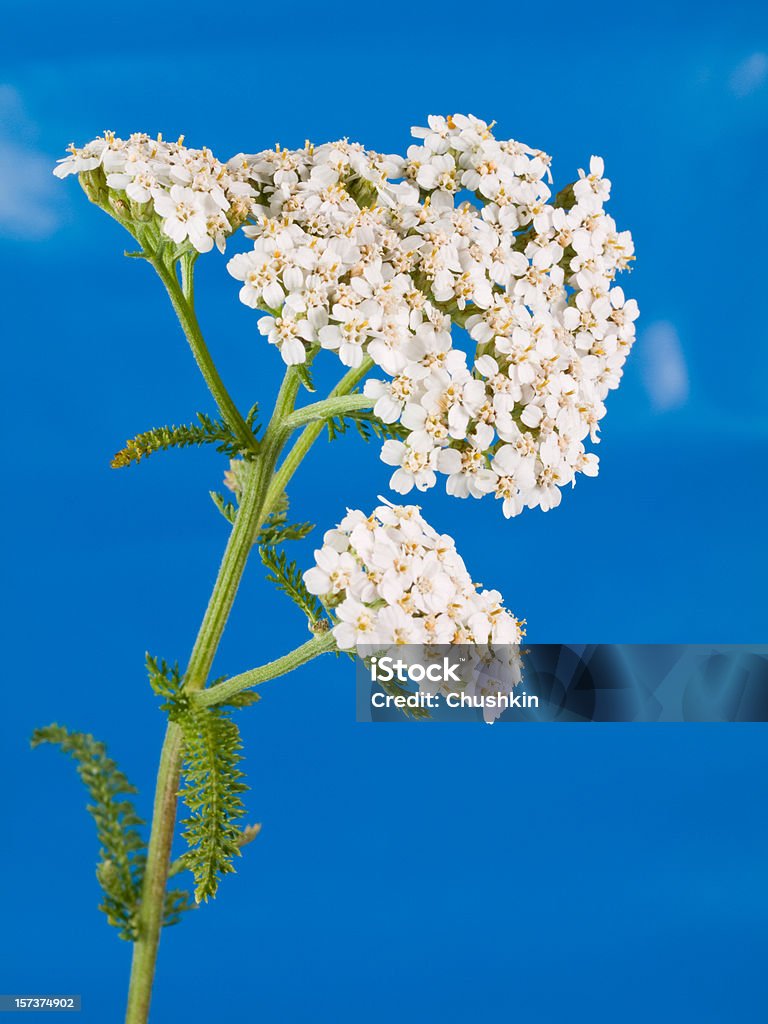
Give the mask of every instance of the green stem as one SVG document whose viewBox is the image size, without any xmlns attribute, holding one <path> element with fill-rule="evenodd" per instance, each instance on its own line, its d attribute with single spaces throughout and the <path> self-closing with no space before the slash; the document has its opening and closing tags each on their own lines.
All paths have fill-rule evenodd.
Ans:
<svg viewBox="0 0 768 1024">
<path fill-rule="evenodd" d="M 182 258 L 183 281 L 180 286 L 174 267 L 169 267 L 159 256 L 149 255 L 148 258 L 164 285 L 199 368 L 224 420 L 246 449 L 256 452 L 258 448 L 256 440 L 227 390 L 216 368 L 202 334 L 193 305 L 192 259 Z"/>
<path fill-rule="evenodd" d="M 145 1024 L 148 1020 L 160 933 L 163 921 L 168 868 L 175 826 L 177 796 L 179 785 L 183 745 L 181 729 L 176 723 L 169 722 L 165 734 L 158 771 L 153 810 L 152 825 L 138 918 L 138 937 L 134 944 L 125 1024 Z"/>
<path fill-rule="evenodd" d="M 287 370 L 255 461 L 248 463 L 239 508 L 209 602 L 185 674 L 185 688 L 197 693 L 203 692 L 256 535 L 310 446 L 323 429 L 323 421 L 309 421 L 278 471 L 274 472 L 281 450 L 295 424 L 290 421 L 300 380 L 295 370 Z M 138 916 L 138 938 L 134 945 L 126 1024 L 147 1024 L 161 929 L 163 925 L 166 889 L 174 831 L 183 749 L 181 731 L 177 725 L 169 722 L 162 750 L 156 786 L 150 839 Z M 183 287 L 164 263 L 152 261 L 164 282 L 199 365 L 223 415 L 234 431 L 238 420 L 254 444 L 253 439 L 222 384 L 205 346 L 192 307 L 191 263 L 184 269 Z M 290 670 L 334 646 L 331 634 L 316 637 L 284 658 L 220 684 L 241 689 Z M 348 373 L 330 394 L 328 401 L 348 394 L 373 365 L 367 359 L 362 366 Z M 207 704 L 222 700 L 218 687 L 214 699 L 198 698 Z"/>
<path fill-rule="evenodd" d="M 247 466 L 245 482 L 237 514 L 206 611 L 185 674 L 185 688 L 192 691 L 203 690 L 234 601 L 253 542 L 268 513 L 265 507 L 268 484 L 287 434 L 282 422 L 291 412 L 299 381 L 290 369 L 285 376 L 257 460 Z M 151 831 L 138 917 L 138 938 L 135 942 L 125 1024 L 147 1024 L 161 929 L 163 924 L 166 888 L 175 823 L 182 755 L 182 739 L 179 726 L 169 722 L 162 750 L 157 779 Z"/>
<path fill-rule="evenodd" d="M 286 373 L 277 397 L 274 410 L 260 447 L 260 454 L 255 463 L 245 466 L 246 483 L 241 497 L 238 512 L 206 612 L 197 637 L 185 676 L 185 688 L 192 690 L 202 689 L 205 685 L 212 663 L 232 607 L 243 572 L 255 538 L 270 510 L 267 506 L 268 487 L 281 449 L 288 434 L 284 425 L 292 407 L 300 381 L 290 368 Z"/>
<path fill-rule="evenodd" d="M 284 492 L 290 480 L 303 459 L 322 432 L 325 424 L 323 420 L 313 420 L 303 430 L 275 474 L 268 491 L 265 506 L 266 510 L 270 511 Z M 360 366 L 349 371 L 338 383 L 330 393 L 326 401 L 349 394 L 369 371 L 373 365 L 373 361 L 367 356 Z"/>
<path fill-rule="evenodd" d="M 317 420 L 324 423 L 328 420 L 338 416 L 343 416 L 357 411 L 369 409 L 373 406 L 374 400 L 364 395 L 356 394 L 344 396 L 334 396 L 326 399 L 303 407 L 294 411 L 286 420 L 286 427 L 294 429 Z"/>
<path fill-rule="evenodd" d="M 210 599 L 191 654 L 185 675 L 185 689 L 193 691 L 202 689 L 205 685 L 227 620 L 231 611 L 243 572 L 256 535 L 261 525 L 264 499 L 264 485 L 262 467 L 258 462 L 245 473 L 245 485 L 241 494 L 239 507 L 220 566 Z"/>
<path fill-rule="evenodd" d="M 224 702 L 246 689 L 288 673 L 320 655 L 335 650 L 335 643 L 331 632 L 326 632 L 314 637 L 299 647 L 285 655 L 263 665 L 235 676 L 202 691 L 195 696 L 195 704 L 206 707 Z"/>
<path fill-rule="evenodd" d="M 168 868 L 175 827 L 177 798 L 182 756 L 182 738 L 179 726 L 169 721 L 162 749 L 157 779 L 151 830 L 138 917 L 138 936 L 134 948 L 126 1018 L 126 1024 L 145 1024 L 148 1016 L 160 935 L 163 923 Z M 194 691 L 203 689 L 258 528 L 265 495 L 265 486 L 259 466 L 253 466 L 247 477 L 238 512 L 185 676 L 185 688 Z"/>
</svg>

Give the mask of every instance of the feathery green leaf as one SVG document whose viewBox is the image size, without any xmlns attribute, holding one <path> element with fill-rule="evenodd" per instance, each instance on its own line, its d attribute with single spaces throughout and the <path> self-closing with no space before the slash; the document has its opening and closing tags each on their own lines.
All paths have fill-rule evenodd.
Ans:
<svg viewBox="0 0 768 1024">
<path fill-rule="evenodd" d="M 184 744 L 181 796 L 190 813 L 183 822 L 185 838 L 189 848 L 183 856 L 183 867 L 192 871 L 195 881 L 195 898 L 198 903 L 216 894 L 220 876 L 235 871 L 231 860 L 240 854 L 242 832 L 235 823 L 245 813 L 240 794 L 247 789 L 239 766 L 242 759 L 239 730 L 231 717 L 231 710 L 221 705 L 205 708 L 196 707 L 182 688 L 183 680 L 177 667 L 147 656 L 147 666 L 152 688 L 163 700 L 162 707 L 181 728 Z M 245 700 L 239 707 L 254 701 Z"/>
<path fill-rule="evenodd" d="M 250 844 L 260 833 L 262 826 L 259 822 L 245 826 L 241 831 L 239 831 L 237 843 L 241 849 L 245 846 Z M 168 879 L 172 878 L 186 870 L 191 870 L 189 863 L 189 853 L 185 852 L 173 861 L 170 865 L 168 873 Z"/>
<path fill-rule="evenodd" d="M 289 499 L 284 492 L 259 532 L 256 542 L 259 546 L 273 547 L 287 540 L 301 540 L 314 529 L 314 524 L 306 522 L 292 524 L 288 522 Z"/>
<path fill-rule="evenodd" d="M 256 421 L 256 418 L 258 414 L 259 407 L 258 403 L 254 403 L 247 415 L 245 419 L 246 426 L 255 434 L 257 434 L 260 428 Z"/>
<path fill-rule="evenodd" d="M 184 821 L 184 835 L 189 847 L 187 863 L 195 878 L 195 897 L 198 903 L 216 894 L 220 876 L 234 871 L 232 859 L 240 854 L 240 831 L 234 822 L 243 816 L 245 810 L 240 794 L 248 788 L 243 782 L 244 776 L 239 766 L 242 759 L 240 733 L 228 710 L 220 706 L 192 709 L 179 720 L 184 739 L 184 760 L 182 797 L 191 814 Z"/>
<path fill-rule="evenodd" d="M 179 923 L 184 912 L 195 909 L 197 905 L 189 892 L 183 889 L 174 889 L 166 892 L 164 910 L 164 926 L 169 927 Z"/>
<path fill-rule="evenodd" d="M 311 629 L 323 616 L 323 609 L 318 599 L 309 593 L 303 580 L 303 573 L 298 567 L 295 561 L 288 562 L 286 552 L 273 547 L 265 546 L 258 549 L 263 563 L 268 570 L 267 579 L 272 582 L 292 600 L 306 615 Z"/>
<path fill-rule="evenodd" d="M 312 374 L 309 363 L 295 365 L 295 370 L 299 379 L 304 387 L 308 392 L 313 393 L 316 391 Z"/>
<path fill-rule="evenodd" d="M 246 446 L 230 429 L 223 420 L 214 418 L 202 413 L 196 413 L 198 423 L 176 426 L 164 426 L 144 432 L 127 441 L 125 447 L 115 454 L 111 463 L 112 468 L 123 468 L 139 461 L 155 452 L 175 447 L 181 448 L 206 444 L 215 444 L 217 451 L 233 457 L 246 451 Z M 255 436 L 259 428 L 255 423 L 256 407 L 249 412 L 246 423 Z"/>
<path fill-rule="evenodd" d="M 369 410 L 356 410 L 341 417 L 335 417 L 327 421 L 328 437 L 332 441 L 348 431 L 353 426 L 367 443 L 373 437 L 384 440 L 389 439 L 401 440 L 407 436 L 408 430 L 399 423 L 386 423 Z"/>
<path fill-rule="evenodd" d="M 150 684 L 155 694 L 163 699 L 161 706 L 162 710 L 166 711 L 172 720 L 176 720 L 179 714 L 184 712 L 190 704 L 189 698 L 182 690 L 183 679 L 177 661 L 171 665 L 163 659 L 158 660 L 146 652 L 145 661 Z"/>
<path fill-rule="evenodd" d="M 227 502 L 224 496 L 218 492 L 210 491 L 209 493 L 212 500 L 219 511 L 230 524 L 233 524 L 237 513 L 237 505 L 232 502 Z"/>
<path fill-rule="evenodd" d="M 138 830 L 144 823 L 137 814 L 132 801 L 125 798 L 138 792 L 108 755 L 106 746 L 91 735 L 69 731 L 64 727 L 53 724 L 35 731 L 32 737 L 32 747 L 48 742 L 57 745 L 76 760 L 78 772 L 92 799 L 88 809 L 95 821 L 100 850 L 96 874 L 103 892 L 103 900 L 100 906 L 110 924 L 118 928 L 120 937 L 129 940 L 136 939 L 136 916 L 146 855 L 145 843 Z"/>
</svg>

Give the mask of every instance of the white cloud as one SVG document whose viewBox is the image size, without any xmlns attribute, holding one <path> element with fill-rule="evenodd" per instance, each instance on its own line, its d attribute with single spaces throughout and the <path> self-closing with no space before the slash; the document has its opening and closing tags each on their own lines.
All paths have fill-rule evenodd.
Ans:
<svg viewBox="0 0 768 1024">
<path fill-rule="evenodd" d="M 39 152 L 29 140 L 34 133 L 34 127 L 27 118 L 22 100 L 17 90 L 13 86 L 0 84 L 0 236 L 15 238 L 43 238 L 53 233 L 58 228 L 60 208 L 55 191 L 56 181 L 52 175 L 52 161 L 49 157 Z"/>
<path fill-rule="evenodd" d="M 29 126 L 24 111 L 20 95 L 14 87 L 8 84 L 0 84 L 0 124 L 6 125 L 12 123 L 25 132 Z"/>
<path fill-rule="evenodd" d="M 755 52 L 739 64 L 734 70 L 730 79 L 730 89 L 738 98 L 744 98 L 759 89 L 765 82 L 768 77 L 768 54 L 761 52 Z"/>
<path fill-rule="evenodd" d="M 638 345 L 643 361 L 643 380 L 652 404 L 657 411 L 662 412 L 678 408 L 686 403 L 689 393 L 689 381 L 687 367 L 679 337 L 674 325 L 666 321 L 658 321 L 653 323 L 643 332 Z"/>
</svg>

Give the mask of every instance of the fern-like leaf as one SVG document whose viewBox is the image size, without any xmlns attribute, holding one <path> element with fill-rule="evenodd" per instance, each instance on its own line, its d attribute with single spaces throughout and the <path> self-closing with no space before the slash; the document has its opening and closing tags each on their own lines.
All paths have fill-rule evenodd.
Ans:
<svg viewBox="0 0 768 1024">
<path fill-rule="evenodd" d="M 245 846 L 250 844 L 260 833 L 262 826 L 259 822 L 254 824 L 246 825 L 238 834 L 237 844 L 241 849 Z M 184 853 L 171 863 L 168 873 L 169 879 L 174 877 L 186 870 L 190 870 L 189 859 L 189 853 Z"/>
<path fill-rule="evenodd" d="M 233 524 L 237 513 L 237 507 L 235 503 L 226 501 L 223 495 L 214 491 L 210 491 L 209 494 L 216 507 L 225 519 L 231 524 Z"/>
<path fill-rule="evenodd" d="M 152 453 L 176 447 L 181 448 L 206 444 L 215 444 L 216 450 L 232 457 L 242 453 L 246 450 L 246 445 L 234 434 L 223 420 L 213 418 L 203 413 L 196 413 L 198 423 L 176 426 L 164 426 L 144 432 L 127 441 L 125 447 L 115 454 L 111 463 L 112 468 L 123 468 L 149 457 Z M 247 426 L 256 434 L 258 427 L 255 423 L 256 406 L 248 414 Z"/>
<path fill-rule="evenodd" d="M 166 891 L 164 909 L 164 926 L 168 927 L 179 923 L 183 914 L 187 911 L 195 909 L 197 905 L 188 891 L 183 889 L 175 889 Z"/>
<path fill-rule="evenodd" d="M 245 419 L 246 426 L 254 433 L 254 435 L 258 434 L 260 427 L 256 421 L 259 407 L 258 403 L 255 403 L 249 411 Z"/>
<path fill-rule="evenodd" d="M 258 533 L 255 543 L 259 546 L 274 546 L 288 540 L 300 540 L 307 536 L 314 528 L 314 524 L 309 522 L 292 523 L 288 521 L 288 500 L 287 495 L 283 494 Z M 230 524 L 234 523 L 237 513 L 237 506 L 234 502 L 228 501 L 220 492 L 210 491 L 210 497 L 221 514 Z"/>
<path fill-rule="evenodd" d="M 106 746 L 91 735 L 69 731 L 64 727 L 53 724 L 35 731 L 32 737 L 33 748 L 45 742 L 57 745 L 77 761 L 77 770 L 93 801 L 87 806 L 96 824 L 97 836 L 101 848 L 96 874 L 103 893 L 100 909 L 105 913 L 110 924 L 118 928 L 121 939 L 136 939 L 136 917 L 146 856 L 145 843 L 138 830 L 144 823 L 138 816 L 130 799 L 137 791 L 108 755 Z"/>
<path fill-rule="evenodd" d="M 216 895 L 220 876 L 235 871 L 231 860 L 240 854 L 242 832 L 235 823 L 245 813 L 240 794 L 247 789 L 240 766 L 242 746 L 238 729 L 231 717 L 231 710 L 223 705 L 206 708 L 196 707 L 182 688 L 183 681 L 177 665 L 171 666 L 147 655 L 147 667 L 152 688 L 163 700 L 162 707 L 181 728 L 184 744 L 181 796 L 190 813 L 183 822 L 185 839 L 189 847 L 183 856 L 182 866 L 192 871 L 195 881 L 195 899 L 198 903 Z M 237 702 L 242 707 L 254 701 Z"/>
<path fill-rule="evenodd" d="M 386 423 L 369 410 L 356 410 L 342 417 L 335 417 L 327 421 L 328 438 L 332 441 L 344 434 L 353 426 L 364 440 L 368 443 L 373 436 L 382 440 L 391 439 L 402 440 L 407 436 L 408 430 L 399 423 Z"/>
<path fill-rule="evenodd" d="M 305 614 L 312 629 L 323 617 L 323 609 L 318 599 L 309 593 L 303 580 L 303 574 L 294 560 L 289 562 L 285 551 L 280 551 L 274 547 L 264 547 L 259 548 L 260 558 L 268 571 L 267 579 L 272 582 L 292 600 Z"/>
<path fill-rule="evenodd" d="M 150 684 L 155 694 L 163 699 L 161 707 L 174 720 L 188 708 L 190 702 L 188 698 L 182 691 L 183 679 L 177 663 L 170 665 L 163 659 L 159 660 L 147 653 L 145 659 Z"/>
<path fill-rule="evenodd" d="M 215 895 L 220 877 L 235 870 L 232 864 L 234 857 L 240 855 L 240 831 L 235 823 L 246 811 L 240 795 L 247 789 L 240 767 L 242 745 L 238 728 L 225 708 L 216 706 L 206 709 L 195 709 L 182 716 L 179 721 L 184 736 L 184 761 L 182 797 L 191 814 L 184 821 L 184 836 L 189 847 L 186 863 L 195 877 L 195 898 L 198 903 Z"/>
<path fill-rule="evenodd" d="M 289 503 L 287 495 L 283 494 L 259 532 L 256 542 L 260 547 L 273 547 L 287 540 L 300 540 L 307 536 L 314 528 L 314 524 L 308 522 L 294 523 L 288 523 L 288 516 Z"/>
<path fill-rule="evenodd" d="M 308 363 L 295 365 L 295 370 L 303 386 L 308 392 L 313 393 L 316 391 L 312 374 L 310 367 Z"/>
</svg>

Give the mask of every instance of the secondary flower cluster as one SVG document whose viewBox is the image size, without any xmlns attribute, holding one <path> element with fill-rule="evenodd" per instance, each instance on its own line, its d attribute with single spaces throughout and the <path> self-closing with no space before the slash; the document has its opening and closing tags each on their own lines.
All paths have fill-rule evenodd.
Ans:
<svg viewBox="0 0 768 1024">
<path fill-rule="evenodd" d="M 316 565 L 303 575 L 308 590 L 319 597 L 337 622 L 332 631 L 338 648 L 351 651 L 359 645 L 382 644 L 484 644 L 517 645 L 521 638 L 520 624 L 503 606 L 500 592 L 482 590 L 473 583 L 451 537 L 437 533 L 423 518 L 417 506 L 396 506 L 388 503 L 377 507 L 369 517 L 359 510 L 350 510 L 337 528 L 324 534 L 323 547 L 315 552 Z"/>
<path fill-rule="evenodd" d="M 319 347 L 336 351 L 343 364 L 355 368 L 368 355 L 389 377 L 365 384 L 377 416 L 407 428 L 404 440 L 386 441 L 381 457 L 395 468 L 390 485 L 401 494 L 434 486 L 438 472 L 447 475 L 447 492 L 462 497 L 494 493 L 509 517 L 528 507 L 554 508 L 577 473 L 596 475 L 599 460 L 583 446 L 587 436 L 596 443 L 607 391 L 618 386 L 624 362 L 634 340 L 637 304 L 614 285 L 615 274 L 633 261 L 633 242 L 602 209 L 611 189 L 599 157 L 555 198 L 548 183 L 550 157 L 514 141 L 497 140 L 486 123 L 464 115 L 429 118 L 429 127 L 412 130 L 418 141 L 403 158 L 377 154 L 345 141 L 297 150 L 278 149 L 232 159 L 227 167 L 251 182 L 257 192 L 257 217 L 244 232 L 255 241 L 252 251 L 233 257 L 229 271 L 240 282 L 243 303 L 266 312 L 257 326 L 289 364 L 303 363 Z M 454 346 L 453 324 L 469 331 L 473 356 Z"/>
<path fill-rule="evenodd" d="M 134 218 L 141 222 L 154 212 L 159 217 L 162 232 L 176 244 L 188 243 L 199 252 L 208 252 L 215 245 L 224 252 L 225 239 L 250 216 L 255 190 L 244 176 L 220 163 L 208 149 L 188 149 L 183 144 L 183 139 L 170 143 L 138 133 L 125 140 L 107 132 L 80 149 L 70 145 L 70 155 L 59 162 L 54 172 L 59 177 L 97 171 L 104 172 L 106 189 L 117 194 L 124 193 Z"/>
</svg>

